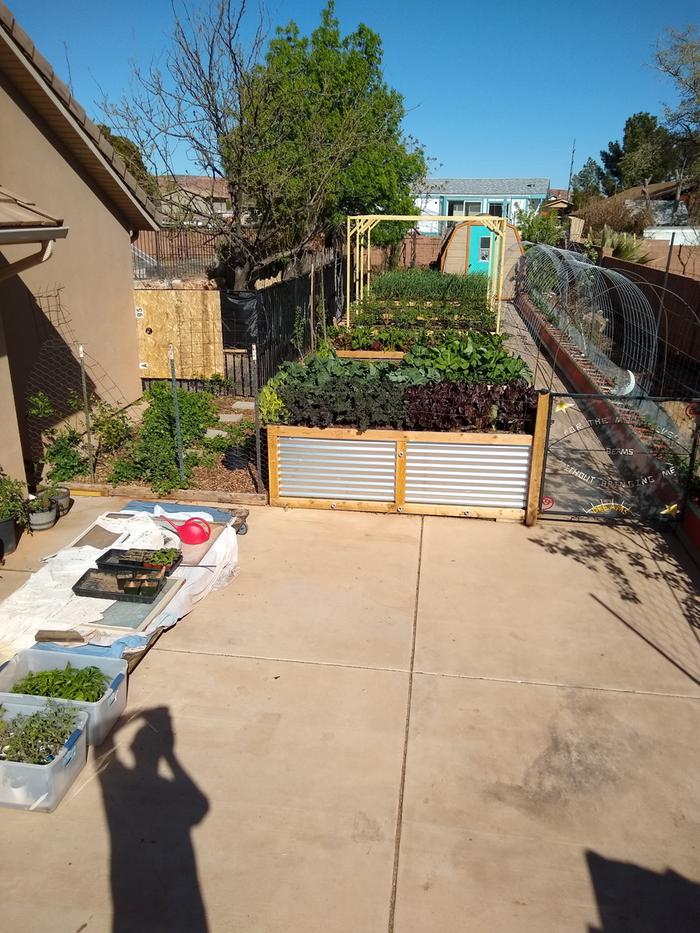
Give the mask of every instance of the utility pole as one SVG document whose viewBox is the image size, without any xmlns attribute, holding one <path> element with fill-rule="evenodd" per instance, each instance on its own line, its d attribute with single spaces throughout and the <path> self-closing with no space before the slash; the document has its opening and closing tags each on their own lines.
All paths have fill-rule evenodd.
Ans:
<svg viewBox="0 0 700 933">
<path fill-rule="evenodd" d="M 572 148 L 569 177 L 568 179 L 567 196 L 567 201 L 571 200 L 570 199 L 575 157 L 575 151 L 576 141 L 574 137 Z"/>
</svg>

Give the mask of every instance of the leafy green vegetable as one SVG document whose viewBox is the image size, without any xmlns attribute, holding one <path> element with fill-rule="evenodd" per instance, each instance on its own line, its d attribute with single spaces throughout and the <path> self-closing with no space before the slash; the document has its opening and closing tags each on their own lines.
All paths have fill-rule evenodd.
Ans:
<svg viewBox="0 0 700 933">
<path fill-rule="evenodd" d="M 519 357 L 512 355 L 504 348 L 504 335 L 476 333 L 467 335 L 466 339 L 450 339 L 432 346 L 417 345 L 405 356 L 405 363 L 424 370 L 433 381 L 457 381 L 471 383 L 504 384 L 529 376 L 527 364 Z"/>
<path fill-rule="evenodd" d="M 44 765 L 48 763 L 59 754 L 61 748 L 74 729 L 76 722 L 75 710 L 69 706 L 60 706 L 50 701 L 45 708 L 30 715 L 18 714 L 8 721 L 3 718 L 7 710 L 0 706 L 0 755 L 0 759 L 15 762 Z"/>
<path fill-rule="evenodd" d="M 12 693 L 66 699 L 87 702 L 97 702 L 104 694 L 111 678 L 96 667 L 75 668 L 68 662 L 65 669 L 55 669 L 30 673 L 12 686 Z"/>
</svg>

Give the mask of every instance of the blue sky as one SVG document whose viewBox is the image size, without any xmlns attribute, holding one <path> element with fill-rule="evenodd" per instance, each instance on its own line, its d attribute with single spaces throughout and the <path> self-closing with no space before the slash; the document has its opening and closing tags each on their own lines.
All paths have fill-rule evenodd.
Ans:
<svg viewBox="0 0 700 933">
<path fill-rule="evenodd" d="M 697 1 L 623 0 L 585 3 L 509 0 L 479 3 L 455 0 L 428 3 L 415 0 L 338 0 L 336 9 L 346 32 L 362 20 L 383 37 L 386 80 L 404 94 L 408 111 L 405 129 L 424 144 L 435 161 L 431 174 L 470 177 L 548 176 L 555 187 L 567 184 L 572 142 L 576 137 L 576 168 L 621 133 L 626 116 L 641 109 L 660 114 L 662 103 L 674 101 L 674 88 L 650 67 L 656 41 L 666 27 L 682 27 L 697 19 Z M 67 80 L 66 43 L 75 95 L 92 116 L 98 117 L 99 87 L 116 98 L 128 85 L 130 61 L 147 62 L 164 49 L 172 20 L 170 0 L 7 0 L 16 17 L 61 76 Z M 321 1 L 268 0 L 268 13 L 275 25 L 294 18 L 305 32 L 317 24 Z"/>
</svg>

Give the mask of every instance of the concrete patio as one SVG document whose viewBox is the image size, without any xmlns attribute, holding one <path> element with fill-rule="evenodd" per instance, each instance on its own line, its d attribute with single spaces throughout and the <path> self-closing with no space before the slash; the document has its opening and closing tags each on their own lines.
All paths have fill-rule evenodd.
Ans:
<svg viewBox="0 0 700 933">
<path fill-rule="evenodd" d="M 541 524 L 534 528 L 480 521 L 257 508 L 251 511 L 249 535 L 240 539 L 240 575 L 162 638 L 130 678 L 128 713 L 110 740 L 92 754 L 77 784 L 53 815 L 0 811 L 4 856 L 0 890 L 6 933 L 151 933 L 392 933 L 697 931 L 700 912 L 700 801 L 697 794 L 700 669 L 698 578 L 672 537 L 625 526 Z M 35 567 L 40 545 L 49 554 L 117 500 L 81 500 L 65 526 L 25 542 L 0 573 L 0 593 L 10 592 Z"/>
</svg>

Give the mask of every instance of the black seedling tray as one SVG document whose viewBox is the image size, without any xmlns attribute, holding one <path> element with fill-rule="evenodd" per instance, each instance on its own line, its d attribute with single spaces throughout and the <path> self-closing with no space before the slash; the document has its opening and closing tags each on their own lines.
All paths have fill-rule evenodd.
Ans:
<svg viewBox="0 0 700 933">
<path fill-rule="evenodd" d="M 143 560 L 140 562 L 120 559 L 120 556 L 128 552 L 122 549 L 112 548 L 99 557 L 96 561 L 96 566 L 102 570 L 114 573 L 123 570 L 143 570 L 152 571 L 153 568 L 144 568 L 143 564 Z M 168 576 L 179 566 L 182 561 L 182 553 L 180 552 L 177 558 L 173 563 L 166 571 L 166 576 Z M 145 550 L 140 553 L 147 555 L 155 553 L 155 550 Z"/>
<path fill-rule="evenodd" d="M 79 596 L 94 598 L 100 598 L 125 602 L 147 604 L 152 603 L 160 593 L 165 582 L 165 578 L 160 578 L 159 585 L 152 595 L 143 595 L 139 593 L 135 595 L 128 594 L 118 588 L 116 574 L 112 572 L 91 568 L 80 578 L 72 588 L 73 592 Z"/>
</svg>

